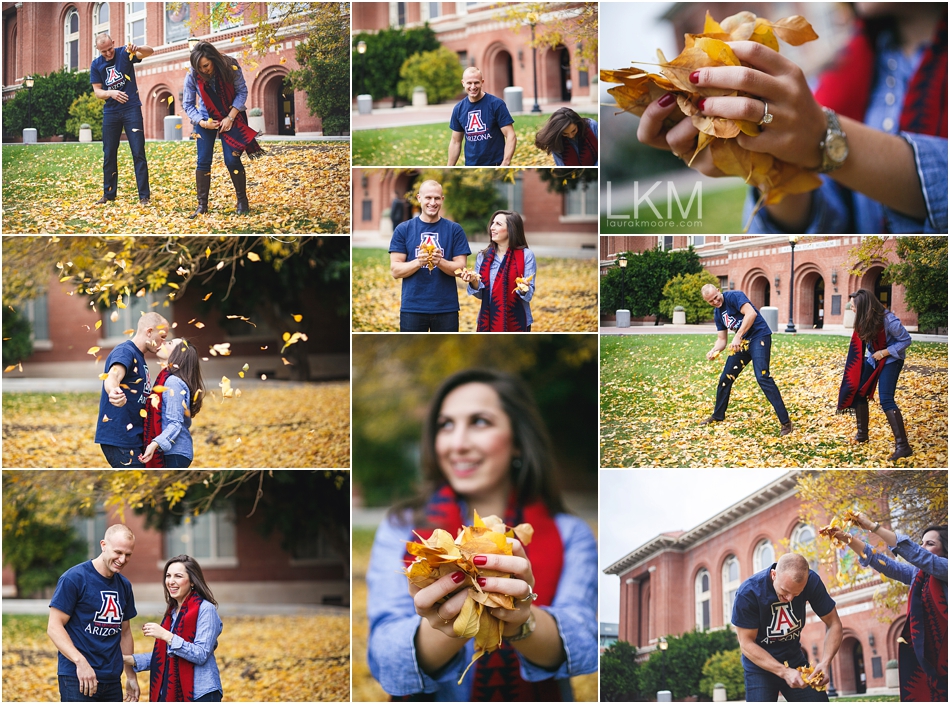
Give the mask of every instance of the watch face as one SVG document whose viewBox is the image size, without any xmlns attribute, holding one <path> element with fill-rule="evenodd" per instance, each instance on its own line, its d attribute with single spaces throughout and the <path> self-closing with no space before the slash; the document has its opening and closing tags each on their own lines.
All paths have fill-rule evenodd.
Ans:
<svg viewBox="0 0 950 704">
<path fill-rule="evenodd" d="M 836 163 L 840 163 L 844 161 L 848 155 L 849 151 L 847 141 L 842 135 L 832 134 L 829 138 L 826 147 L 826 152 L 829 158 Z"/>
</svg>

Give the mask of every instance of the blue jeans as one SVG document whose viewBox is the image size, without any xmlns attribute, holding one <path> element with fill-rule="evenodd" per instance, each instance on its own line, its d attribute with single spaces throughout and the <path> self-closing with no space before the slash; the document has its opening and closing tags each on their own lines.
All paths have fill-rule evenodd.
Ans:
<svg viewBox="0 0 950 704">
<path fill-rule="evenodd" d="M 771 334 L 751 341 L 748 350 L 731 354 L 726 361 L 717 386 L 716 403 L 712 417 L 719 421 L 724 420 L 730 397 L 732 385 L 745 366 L 751 361 L 757 382 L 776 413 L 781 424 L 789 423 L 789 417 L 779 390 L 769 372 L 771 345 Z"/>
<path fill-rule="evenodd" d="M 165 454 L 164 457 L 165 467 L 170 468 L 185 468 L 189 467 L 193 460 L 187 456 L 174 454 Z"/>
<path fill-rule="evenodd" d="M 425 314 L 400 311 L 400 332 L 459 332 L 459 312 Z"/>
<path fill-rule="evenodd" d="M 790 687 L 784 679 L 773 674 L 757 668 L 753 673 L 744 668 L 745 689 L 745 702 L 776 702 L 780 691 L 788 702 L 829 702 L 827 692 L 819 692 L 811 687 L 797 689 Z M 795 668 L 808 664 L 807 659 L 800 653 L 797 658 L 789 658 L 789 666 Z"/>
<path fill-rule="evenodd" d="M 101 450 L 112 468 L 120 468 L 133 467 L 137 468 L 146 466 L 137 458 L 143 451 L 142 447 L 132 448 L 101 444 Z"/>
<path fill-rule="evenodd" d="M 195 133 L 201 136 L 197 141 L 197 160 L 196 169 L 211 173 L 215 140 L 219 137 L 217 129 L 207 129 L 194 123 Z M 225 164 L 230 175 L 234 170 L 243 171 L 244 169 L 241 159 L 241 153 L 236 154 L 222 139 L 221 141 Z"/>
<path fill-rule="evenodd" d="M 122 702 L 124 698 L 121 681 L 109 682 L 98 681 L 96 693 L 90 697 L 80 693 L 78 676 L 58 675 L 61 702 Z"/>
<path fill-rule="evenodd" d="M 117 165 L 117 155 L 121 134 L 124 127 L 132 155 L 139 198 L 143 199 L 150 198 L 150 192 L 145 147 L 144 125 L 141 106 L 115 110 L 107 110 L 103 112 L 102 138 L 103 142 L 103 193 L 105 198 L 111 200 L 116 199 L 118 182 Z"/>
<path fill-rule="evenodd" d="M 894 399 L 897 382 L 905 360 L 900 359 L 891 363 L 884 363 L 877 385 L 878 396 L 882 411 L 897 410 L 898 406 Z M 860 385 L 863 385 L 873 372 L 873 368 L 865 361 L 863 365 Z M 855 399 L 855 404 L 867 403 L 867 399 L 858 395 Z"/>
<path fill-rule="evenodd" d="M 222 693 L 220 690 L 216 690 L 200 697 L 195 699 L 195 702 L 222 702 Z"/>
</svg>

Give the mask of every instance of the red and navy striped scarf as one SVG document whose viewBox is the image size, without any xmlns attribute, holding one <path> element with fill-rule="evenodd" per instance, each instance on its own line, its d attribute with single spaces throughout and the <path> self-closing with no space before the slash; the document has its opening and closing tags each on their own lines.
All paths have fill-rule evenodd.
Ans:
<svg viewBox="0 0 950 704">
<path fill-rule="evenodd" d="M 945 16 L 937 23 L 934 38 L 924 51 L 921 61 L 908 87 L 901 113 L 899 125 L 902 131 L 948 138 L 948 81 L 947 20 Z M 859 23 L 858 31 L 830 69 L 821 78 L 815 97 L 819 103 L 862 123 L 868 108 L 875 71 L 875 50 Z"/>
<path fill-rule="evenodd" d="M 181 657 L 169 657 L 167 650 L 168 644 L 160 638 L 155 641 L 150 666 L 150 685 L 149 697 L 150 701 L 186 702 L 194 700 L 194 664 Z M 195 642 L 198 615 L 203 599 L 193 590 L 180 606 L 178 617 L 173 628 L 172 623 L 171 608 L 167 609 L 161 625 L 165 629 L 191 643 Z M 164 685 L 165 695 L 163 700 L 159 698 Z"/>
<path fill-rule="evenodd" d="M 198 72 L 197 86 L 203 103 L 211 117 L 215 120 L 220 122 L 228 115 L 235 99 L 236 91 L 234 85 L 225 81 L 216 68 L 214 82 L 205 78 L 204 74 Z M 249 127 L 244 111 L 239 111 L 230 129 L 226 132 L 218 132 L 226 148 L 231 148 L 237 157 L 244 150 L 250 159 L 256 159 L 266 154 L 256 140 L 257 132 Z"/>
<path fill-rule="evenodd" d="M 527 328 L 527 317 L 520 299 L 515 292 L 517 284 L 514 279 L 524 276 L 524 249 L 508 249 L 492 284 L 490 274 L 496 251 L 494 247 L 489 247 L 486 251 L 479 274 L 486 287 L 481 300 L 481 306 L 477 321 L 477 332 L 524 332 Z"/>
<path fill-rule="evenodd" d="M 579 140 L 579 153 L 568 141 L 565 145 L 564 152 L 560 155 L 565 166 L 596 166 L 598 157 L 598 140 L 589 123 L 586 121 L 583 138 Z"/>
<path fill-rule="evenodd" d="M 162 431 L 162 392 L 153 392 L 158 399 L 154 405 L 151 398 L 146 399 L 146 416 L 144 426 L 144 450 Z M 163 451 L 159 448 L 154 453 L 152 459 L 146 463 L 146 467 L 155 468 L 165 467 Z M 171 371 L 166 367 L 159 374 L 152 389 L 163 386 Z"/>
<path fill-rule="evenodd" d="M 536 501 L 524 506 L 519 506 L 512 492 L 503 520 L 509 527 L 528 522 L 535 529 L 531 545 L 524 546 L 535 579 L 534 592 L 539 596 L 534 603 L 539 606 L 550 606 L 555 596 L 563 565 L 564 547 L 556 523 L 542 501 Z M 552 678 L 538 682 L 527 682 L 521 678 L 519 661 L 515 649 L 504 640 L 500 648 L 479 659 L 475 665 L 470 701 L 501 701 L 508 702 L 559 701 L 563 699 L 558 682 Z M 424 509 L 424 526 L 415 530 L 422 538 L 428 538 L 437 527 L 454 535 L 465 525 L 460 498 L 447 483 L 435 493 Z M 421 694 L 405 697 L 393 697 L 393 701 L 423 701 L 434 700 L 434 694 Z M 410 562 L 415 558 L 406 553 L 406 562 Z"/>
<path fill-rule="evenodd" d="M 861 375 L 865 360 L 863 343 L 856 330 L 851 338 L 842 381 L 839 390 L 837 409 L 836 414 L 853 414 L 856 397 L 860 395 L 868 400 L 872 400 L 878 379 L 883 370 L 886 360 L 875 361 L 875 367 L 869 378 L 861 386 Z M 871 351 L 879 351 L 886 348 L 886 336 L 882 325 L 875 337 Z"/>
<path fill-rule="evenodd" d="M 910 587 L 907 616 L 902 636 L 906 642 L 899 645 L 900 701 L 936 702 L 948 701 L 948 618 L 945 585 L 932 575 L 920 570 L 916 575 Z"/>
</svg>

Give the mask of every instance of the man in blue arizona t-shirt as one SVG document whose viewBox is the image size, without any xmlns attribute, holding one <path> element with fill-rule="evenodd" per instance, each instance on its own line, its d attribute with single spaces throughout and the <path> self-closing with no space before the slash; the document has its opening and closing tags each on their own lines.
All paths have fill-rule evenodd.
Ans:
<svg viewBox="0 0 950 704">
<path fill-rule="evenodd" d="M 741 651 L 746 688 L 746 701 L 753 702 L 777 701 L 779 691 L 789 701 L 828 702 L 828 695 L 806 685 L 797 667 L 808 665 L 807 655 L 802 652 L 800 637 L 806 621 L 805 602 L 809 603 L 813 611 L 827 626 L 821 659 L 815 666 L 811 679 L 829 682 L 832 661 L 841 644 L 843 629 L 834 601 L 829 595 L 818 574 L 810 569 L 804 557 L 793 552 L 781 556 L 777 563 L 747 579 L 736 593 L 731 620 L 736 629 Z"/>
<path fill-rule="evenodd" d="M 102 551 L 97 558 L 68 569 L 60 578 L 50 604 L 48 635 L 58 649 L 58 675 L 61 702 L 92 701 L 123 702 L 121 678 L 124 669 L 127 679 L 127 701 L 137 701 L 140 691 L 133 666 L 123 664 L 123 655 L 133 655 L 133 640 L 129 621 L 137 615 L 131 584 L 120 572 L 130 559 L 136 539 L 126 525 L 116 524 L 108 527 L 100 544 Z"/>
<path fill-rule="evenodd" d="M 456 166 L 460 154 L 463 138 L 465 143 L 465 166 L 509 166 L 514 153 L 517 140 L 513 126 L 514 121 L 504 101 L 482 91 L 484 79 L 479 68 L 469 67 L 463 73 L 462 83 L 467 96 L 454 107 L 450 122 L 451 135 L 448 158 L 448 166 Z"/>
<path fill-rule="evenodd" d="M 780 434 L 784 436 L 792 432 L 793 427 L 779 390 L 770 374 L 771 330 L 746 295 L 740 291 L 721 291 L 714 285 L 708 284 L 701 287 L 704 300 L 715 308 L 714 319 L 718 332 L 717 342 L 705 357 L 710 361 L 726 348 L 728 331 L 733 331 L 734 335 L 729 347 L 731 352 L 726 361 L 717 386 L 716 402 L 713 414 L 699 424 L 706 425 L 724 420 L 733 383 L 746 365 L 752 363 L 758 384 L 775 411 L 781 425 Z M 742 349 L 743 340 L 748 341 L 748 349 Z"/>
<path fill-rule="evenodd" d="M 467 257 L 471 252 L 466 236 L 461 226 L 439 215 L 445 198 L 440 183 L 428 179 L 420 185 L 417 195 L 422 211 L 420 215 L 398 225 L 394 231 L 390 246 L 391 272 L 394 278 L 402 280 L 402 293 L 400 309 L 400 332 L 458 332 L 460 309 L 455 271 L 466 268 Z"/>
<path fill-rule="evenodd" d="M 97 204 L 104 204 L 117 198 L 118 175 L 117 170 L 117 155 L 120 138 L 124 127 L 132 155 L 140 204 L 148 205 L 150 198 L 142 106 L 138 92 L 133 64 L 152 54 L 154 50 L 150 47 L 131 44 L 116 48 L 113 40 L 109 34 L 101 34 L 96 39 L 96 47 L 100 54 L 90 65 L 90 80 L 95 96 L 104 101 L 102 129 L 103 151 L 103 194 Z"/>
</svg>

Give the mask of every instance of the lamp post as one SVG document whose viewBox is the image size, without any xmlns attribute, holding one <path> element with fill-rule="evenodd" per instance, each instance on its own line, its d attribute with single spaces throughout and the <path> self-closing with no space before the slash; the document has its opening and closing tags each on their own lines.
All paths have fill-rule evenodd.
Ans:
<svg viewBox="0 0 950 704">
<path fill-rule="evenodd" d="M 24 79 L 24 83 L 28 90 L 28 125 L 32 126 L 32 106 L 31 91 L 34 84 L 34 79 L 32 75 L 27 75 Z"/>
<path fill-rule="evenodd" d="M 538 22 L 539 16 L 535 13 L 530 13 L 528 17 L 531 29 L 531 34 L 533 70 L 534 102 L 531 113 L 541 113 L 541 109 L 538 102 L 537 63 L 537 50 L 535 44 L 535 28 Z"/>
<path fill-rule="evenodd" d="M 366 89 L 365 84 L 365 59 L 363 58 L 367 49 L 367 45 L 365 41 L 362 40 L 357 43 L 357 52 L 360 56 L 360 70 L 361 86 L 365 92 Z"/>
<path fill-rule="evenodd" d="M 191 36 L 187 40 L 189 52 L 193 51 L 195 47 L 201 40 L 195 37 Z"/>
<path fill-rule="evenodd" d="M 799 236 L 791 235 L 789 238 L 791 249 L 791 272 L 789 290 L 790 295 L 789 306 L 789 318 L 785 333 L 796 334 L 797 332 L 793 320 L 794 283 L 794 253 L 796 242 Z"/>
<path fill-rule="evenodd" d="M 620 254 L 617 260 L 622 273 L 621 290 L 621 307 L 625 309 L 625 270 L 627 266 L 627 259 L 625 254 Z"/>
<path fill-rule="evenodd" d="M 666 678 L 666 673 L 665 652 L 668 647 L 668 643 L 665 637 L 660 637 L 658 644 L 658 647 L 661 653 L 661 675 L 664 688 L 668 690 Z"/>
</svg>

